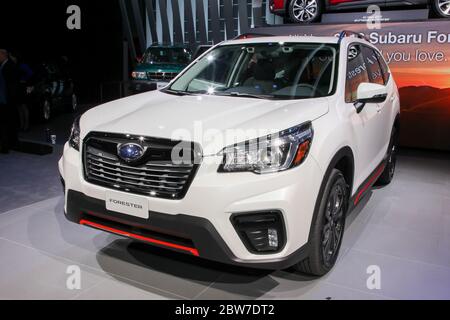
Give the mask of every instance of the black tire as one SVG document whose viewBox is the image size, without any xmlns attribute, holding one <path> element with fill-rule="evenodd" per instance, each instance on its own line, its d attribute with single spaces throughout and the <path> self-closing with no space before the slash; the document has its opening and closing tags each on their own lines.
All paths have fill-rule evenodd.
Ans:
<svg viewBox="0 0 450 320">
<path fill-rule="evenodd" d="M 323 276 L 331 270 L 337 260 L 344 232 L 345 224 L 345 219 L 348 206 L 348 186 L 342 173 L 338 169 L 333 169 L 327 180 L 317 213 L 313 219 L 309 239 L 309 256 L 305 259 L 294 266 L 294 269 L 302 273 L 318 276 Z"/>
<path fill-rule="evenodd" d="M 433 12 L 437 17 L 446 18 L 450 18 L 450 3 L 446 3 L 449 1 L 445 0 L 431 0 L 431 4 L 433 11 Z"/>
<path fill-rule="evenodd" d="M 394 176 L 396 166 L 397 154 L 398 147 L 397 144 L 397 131 L 395 127 L 392 130 L 387 156 L 386 165 L 384 170 L 378 179 L 376 183 L 378 185 L 385 185 L 389 184 L 392 180 Z"/>
<path fill-rule="evenodd" d="M 320 19 L 324 9 L 322 0 L 291 0 L 288 7 L 288 14 L 291 22 L 304 24 L 321 21 Z"/>
</svg>

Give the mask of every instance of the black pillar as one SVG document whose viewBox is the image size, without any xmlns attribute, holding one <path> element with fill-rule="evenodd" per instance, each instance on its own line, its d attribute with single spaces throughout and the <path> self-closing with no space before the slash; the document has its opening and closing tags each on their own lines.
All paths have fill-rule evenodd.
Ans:
<svg viewBox="0 0 450 320">
<path fill-rule="evenodd" d="M 225 23 L 226 37 L 227 39 L 231 39 L 235 37 L 236 35 L 234 29 L 233 9 L 231 0 L 223 0 L 224 6 L 224 13 Z"/>
<path fill-rule="evenodd" d="M 119 3 L 122 16 L 122 21 L 124 29 L 124 32 L 128 42 L 130 51 L 131 59 L 133 63 L 136 61 L 136 51 L 130 23 L 129 19 L 125 0 L 119 0 Z"/>
<path fill-rule="evenodd" d="M 247 33 L 249 29 L 248 20 L 247 0 L 239 0 L 239 4 L 238 8 L 239 12 L 238 16 L 239 16 L 240 33 L 242 34 Z"/>
<path fill-rule="evenodd" d="M 139 50 L 138 49 L 140 56 L 145 51 L 146 47 L 146 42 L 144 28 L 144 21 L 141 14 L 141 9 L 139 4 L 139 0 L 131 0 L 131 3 L 134 20 L 134 24 L 136 28 L 137 36 L 138 36 Z"/>
<path fill-rule="evenodd" d="M 209 14 L 210 26 L 212 35 L 212 39 L 208 39 L 211 40 L 215 44 L 216 44 L 223 40 L 221 36 L 220 30 L 219 11 L 218 0 L 208 0 L 209 6 Z"/>
<path fill-rule="evenodd" d="M 188 42 L 190 47 L 193 48 L 196 46 L 195 36 L 194 21 L 192 9 L 191 0 L 185 0 L 185 33 L 187 37 L 186 37 L 185 41 L 187 41 Z"/>
<path fill-rule="evenodd" d="M 167 12 L 167 4 L 166 0 L 159 0 L 159 4 L 161 19 L 162 32 L 163 38 L 163 42 L 167 44 L 171 42 L 169 25 L 168 21 Z"/>
<path fill-rule="evenodd" d="M 205 17 L 205 12 L 204 7 L 203 0 L 196 0 L 196 11 L 197 31 L 198 36 L 197 40 L 202 44 L 206 44 L 207 42 L 206 28 Z"/>
<path fill-rule="evenodd" d="M 173 22 L 173 35 L 174 43 L 181 44 L 183 43 L 183 36 L 182 31 L 181 18 L 179 6 L 179 1 L 177 0 L 172 0 L 172 4 Z"/>
<path fill-rule="evenodd" d="M 146 0 L 146 4 L 147 14 L 149 22 L 149 27 L 153 43 L 157 43 L 159 41 L 158 38 L 156 26 L 156 21 L 154 8 L 153 4 L 153 0 Z"/>
</svg>

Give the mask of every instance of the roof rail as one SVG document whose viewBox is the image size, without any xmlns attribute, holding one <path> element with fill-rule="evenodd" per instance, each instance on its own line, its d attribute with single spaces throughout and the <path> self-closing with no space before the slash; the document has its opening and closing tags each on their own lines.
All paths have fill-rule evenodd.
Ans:
<svg viewBox="0 0 450 320">
<path fill-rule="evenodd" d="M 365 39 L 363 40 L 369 41 L 369 40 L 364 34 L 355 32 L 353 31 L 347 30 L 343 30 L 339 35 L 338 45 L 343 39 L 343 38 L 348 37 L 356 37 L 360 39 Z"/>
<path fill-rule="evenodd" d="M 231 40 L 239 40 L 252 38 L 263 37 L 274 36 L 273 34 L 255 33 L 246 33 L 239 35 Z"/>
</svg>

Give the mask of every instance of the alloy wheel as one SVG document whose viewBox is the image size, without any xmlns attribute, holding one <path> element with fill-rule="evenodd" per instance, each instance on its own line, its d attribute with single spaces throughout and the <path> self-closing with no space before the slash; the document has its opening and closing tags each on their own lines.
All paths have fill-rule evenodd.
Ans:
<svg viewBox="0 0 450 320">
<path fill-rule="evenodd" d="M 345 216 L 344 212 L 345 192 L 344 187 L 340 184 L 335 184 L 332 189 L 329 195 L 326 208 L 324 224 L 322 234 L 322 254 L 324 265 L 327 267 L 331 267 L 335 261 L 344 229 Z"/>
<path fill-rule="evenodd" d="M 318 5 L 317 0 L 295 0 L 292 8 L 294 17 L 299 21 L 302 22 L 307 22 L 311 21 L 317 16 L 318 10 Z"/>
<path fill-rule="evenodd" d="M 450 17 L 450 0 L 437 0 L 437 6 L 439 11 L 445 16 L 446 16 Z"/>
</svg>

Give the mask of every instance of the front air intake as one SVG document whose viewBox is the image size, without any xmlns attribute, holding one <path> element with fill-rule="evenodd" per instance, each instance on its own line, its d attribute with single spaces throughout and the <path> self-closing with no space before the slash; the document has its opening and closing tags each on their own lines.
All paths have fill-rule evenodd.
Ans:
<svg viewBox="0 0 450 320">
<path fill-rule="evenodd" d="M 267 211 L 265 212 L 261 212 L 237 214 L 232 215 L 231 221 L 235 229 L 246 247 L 250 252 L 258 254 L 281 252 L 285 244 L 285 231 L 284 224 L 281 212 L 277 211 Z"/>
</svg>

